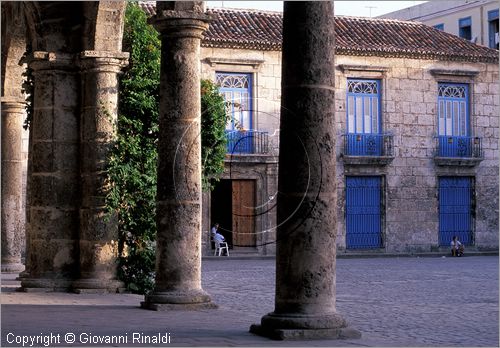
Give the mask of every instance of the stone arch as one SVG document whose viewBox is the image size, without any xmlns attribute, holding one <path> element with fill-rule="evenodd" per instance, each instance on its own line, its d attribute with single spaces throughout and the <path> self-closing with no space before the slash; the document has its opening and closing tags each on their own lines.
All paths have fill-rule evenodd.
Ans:
<svg viewBox="0 0 500 348">
<path fill-rule="evenodd" d="M 28 2 L 2 2 L 2 119 L 7 112 L 17 115 L 25 108 L 23 103 L 5 105 L 7 95 L 22 101 L 22 73 L 24 68 L 18 64 L 23 55 L 34 76 L 32 115 L 28 161 L 28 192 L 26 212 L 26 230 L 27 244 L 26 271 L 22 276 L 22 286 L 25 290 L 31 288 L 45 288 L 55 290 L 65 290 L 70 288 L 116 290 L 114 263 L 112 259 L 115 220 L 108 224 L 103 222 L 103 167 L 113 130 L 109 114 L 116 117 L 117 107 L 117 74 L 126 63 L 128 55 L 121 52 L 124 18 L 126 3 L 113 1 L 93 2 L 32 1 Z M 4 134 L 2 128 L 2 145 L 18 146 L 12 132 Z M 2 199 L 2 210 L 20 225 L 19 218 L 12 215 L 12 203 L 4 205 L 4 193 Z M 17 183 L 4 182 L 2 174 L 2 191 L 9 193 Z M 17 166 L 15 173 L 4 177 L 20 177 Z M 22 196 L 15 190 L 14 196 Z M 2 243 L 2 265 L 4 252 Z M 10 162 L 19 162 L 17 158 Z"/>
<path fill-rule="evenodd" d="M 99 1 L 95 2 L 85 2 L 84 9 L 84 13 L 83 50 L 119 52 L 122 48 L 122 39 L 124 27 L 124 21 L 126 6 L 126 2 L 114 1 Z"/>
<path fill-rule="evenodd" d="M 22 13 L 23 7 L 21 2 L 10 2 L 2 4 L 1 11 L 2 22 L 1 45 L 2 62 L 1 67 L 1 75 L 2 97 L 23 101 L 21 90 L 22 80 L 22 75 L 25 69 L 20 62 L 26 50 L 26 39 L 25 20 Z"/>
</svg>

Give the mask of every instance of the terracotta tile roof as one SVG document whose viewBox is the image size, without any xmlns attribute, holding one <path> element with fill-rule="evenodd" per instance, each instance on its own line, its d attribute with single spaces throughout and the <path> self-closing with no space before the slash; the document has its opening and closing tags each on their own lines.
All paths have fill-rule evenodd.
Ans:
<svg viewBox="0 0 500 348">
<path fill-rule="evenodd" d="M 462 61 L 499 62 L 499 51 L 474 44 L 468 41 L 420 23 L 390 19 L 385 19 L 343 16 L 336 16 L 335 21 L 337 35 L 336 40 L 337 54 L 345 55 L 399 57 Z M 282 12 L 276 12 L 253 10 L 229 9 L 210 9 L 206 10 L 217 18 L 212 22 L 202 42 L 203 47 L 240 48 L 262 50 L 281 50 L 282 36 Z M 155 2 L 148 1 L 140 3 L 145 12 L 150 16 L 155 14 Z"/>
<path fill-rule="evenodd" d="M 439 30 L 421 23 L 389 19 L 377 19 L 358 17 L 339 16 L 335 18 L 336 32 L 336 45 L 337 53 L 341 54 L 400 57 L 417 57 L 423 59 L 429 59 L 467 61 L 498 62 L 499 51 L 475 44 L 451 34 Z"/>
<path fill-rule="evenodd" d="M 282 38 L 282 13 L 265 11 L 251 10 L 223 9 L 208 9 L 207 12 L 214 15 L 218 18 L 212 22 L 205 36 L 203 45 L 210 47 L 219 47 L 242 48 L 262 50 L 281 50 Z"/>
</svg>

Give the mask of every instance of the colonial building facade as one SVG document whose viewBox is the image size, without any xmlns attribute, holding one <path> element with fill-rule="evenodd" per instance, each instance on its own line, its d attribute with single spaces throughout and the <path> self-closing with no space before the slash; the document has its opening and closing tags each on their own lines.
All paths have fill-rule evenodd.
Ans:
<svg viewBox="0 0 500 348">
<path fill-rule="evenodd" d="M 337 215 L 337 244 L 339 252 L 429 252 L 447 249 L 454 234 L 471 249 L 496 249 L 498 245 L 498 126 L 499 102 L 498 79 L 498 53 L 423 24 L 396 20 L 359 18 L 337 16 L 336 21 L 335 106 L 336 114 L 337 204 L 331 207 Z M 277 153 L 288 149 L 278 146 L 281 82 L 281 13 L 250 10 L 214 9 L 208 12 L 216 16 L 202 42 L 201 63 L 202 76 L 217 82 L 226 99 L 233 102 L 232 119 L 227 128 L 229 139 L 226 169 L 217 188 L 204 198 L 205 253 L 210 255 L 209 231 L 211 224 L 217 221 L 235 249 L 252 247 L 261 254 L 273 254 L 277 221 L 273 199 L 277 193 Z M 146 10 L 155 11 L 144 2 Z"/>
</svg>

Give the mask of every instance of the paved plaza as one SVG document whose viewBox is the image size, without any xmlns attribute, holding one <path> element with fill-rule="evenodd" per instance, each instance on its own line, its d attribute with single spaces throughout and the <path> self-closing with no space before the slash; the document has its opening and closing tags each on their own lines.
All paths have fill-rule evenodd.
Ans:
<svg viewBox="0 0 500 348">
<path fill-rule="evenodd" d="M 350 326 L 361 331 L 363 336 L 360 340 L 272 341 L 248 333 L 249 325 L 259 322 L 262 316 L 274 309 L 274 286 L 275 264 L 273 259 L 248 259 L 212 258 L 203 261 L 203 286 L 220 308 L 213 310 L 158 312 L 140 309 L 138 304 L 144 297 L 130 294 L 111 294 L 105 295 L 54 293 L 21 293 L 13 291 L 18 284 L 12 275 L 2 275 L 1 340 L 2 346 L 20 346 L 22 339 L 39 339 L 37 346 L 43 346 L 46 341 L 52 346 L 82 346 L 86 342 L 95 342 L 94 346 L 151 346 L 156 344 L 148 343 L 140 344 L 141 340 L 163 340 L 162 346 L 376 346 L 380 347 L 429 346 L 483 346 L 499 347 L 499 261 L 498 256 L 468 256 L 463 258 L 437 257 L 364 258 L 337 259 L 337 309 L 348 319 Z M 98 343 L 113 338 L 117 341 L 112 344 Z"/>
</svg>

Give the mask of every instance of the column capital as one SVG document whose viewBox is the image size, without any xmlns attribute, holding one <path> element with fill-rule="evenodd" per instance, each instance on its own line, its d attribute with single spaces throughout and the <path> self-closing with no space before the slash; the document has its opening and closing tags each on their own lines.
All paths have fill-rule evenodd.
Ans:
<svg viewBox="0 0 500 348">
<path fill-rule="evenodd" d="M 129 53 L 127 52 L 98 51 L 91 50 L 82 51 L 79 55 L 79 59 L 78 63 L 81 68 L 83 72 L 111 72 L 118 73 L 120 70 L 128 65 Z"/>
<path fill-rule="evenodd" d="M 148 23 L 154 26 L 159 32 L 162 37 L 191 37 L 201 39 L 203 38 L 203 33 L 208 29 L 209 23 L 213 18 L 213 16 L 203 13 L 191 11 L 168 10 L 164 10 L 148 20 Z"/>
<path fill-rule="evenodd" d="M 27 63 L 29 67 L 35 71 L 50 70 L 74 70 L 74 54 L 63 53 L 59 52 L 35 51 L 24 58 L 22 63 Z"/>
</svg>

